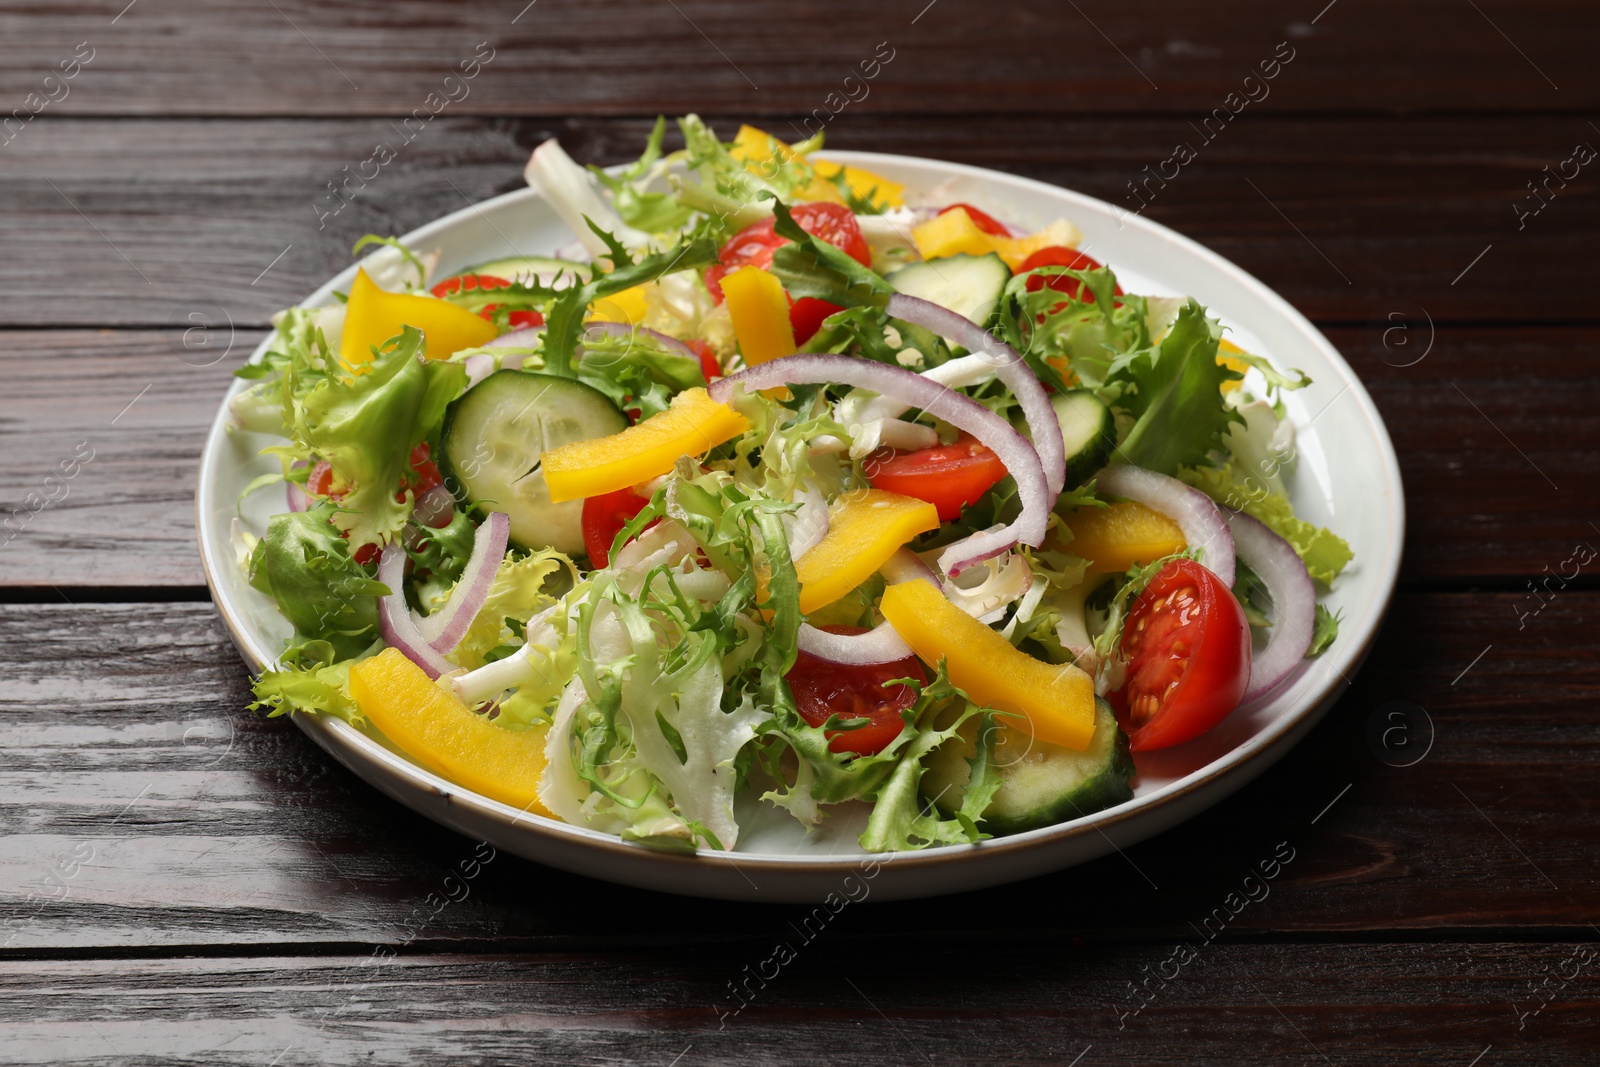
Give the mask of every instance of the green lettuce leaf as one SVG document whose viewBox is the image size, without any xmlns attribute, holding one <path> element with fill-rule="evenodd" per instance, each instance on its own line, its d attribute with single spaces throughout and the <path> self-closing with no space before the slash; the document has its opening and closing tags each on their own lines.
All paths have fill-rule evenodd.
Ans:
<svg viewBox="0 0 1600 1067">
<path fill-rule="evenodd" d="M 1159 344 L 1117 357 L 1107 373 L 1107 383 L 1122 387 L 1116 405 L 1136 419 L 1119 446 L 1118 456 L 1127 462 L 1172 476 L 1181 467 L 1203 463 L 1211 451 L 1218 447 L 1230 423 L 1240 421 L 1237 413 L 1224 404 L 1220 386 L 1241 376 L 1216 362 L 1219 327 L 1192 298 L 1181 310 L 1175 323 Z"/>
<path fill-rule="evenodd" d="M 264 671 L 254 680 L 252 688 L 256 699 L 250 706 L 251 710 L 266 710 L 271 718 L 295 712 L 329 715 L 343 719 L 353 725 L 362 726 L 366 721 L 350 694 L 348 686 L 350 669 L 364 654 L 327 665 L 314 664 L 304 667 L 285 666 L 281 669 Z M 375 643 L 367 652 L 375 652 L 378 647 Z"/>
<path fill-rule="evenodd" d="M 1314 626 L 1311 642 L 1306 653 L 1306 658 L 1313 658 L 1321 655 L 1333 642 L 1338 636 L 1341 613 L 1332 613 L 1320 603 L 1316 607 Z"/>
<path fill-rule="evenodd" d="M 396 501 L 396 490 L 410 470 L 410 452 L 420 438 L 418 420 L 429 392 L 430 374 L 424 370 L 420 356 L 423 339 L 419 330 L 407 326 L 399 337 L 390 341 L 357 373 L 348 378 L 326 377 L 295 403 L 294 437 L 329 462 L 338 478 L 352 486 L 336 507 L 335 523 L 349 534 L 353 545 L 383 544 L 399 532 L 412 510 L 409 492 L 403 501 Z"/>
<path fill-rule="evenodd" d="M 1332 582 L 1354 556 L 1346 541 L 1330 531 L 1297 518 L 1287 498 L 1266 488 L 1230 463 L 1223 467 L 1204 466 L 1183 468 L 1176 473 L 1182 481 L 1206 493 L 1226 509 L 1245 512 L 1265 524 L 1294 547 L 1314 580 L 1327 584 Z"/>
<path fill-rule="evenodd" d="M 713 240 L 703 237 L 693 237 L 666 251 L 648 254 L 635 262 L 624 247 L 603 230 L 595 228 L 595 232 L 607 242 L 614 268 L 581 284 L 562 289 L 549 305 L 542 345 L 544 372 L 565 377 L 575 377 L 574 354 L 583 334 L 584 322 L 589 306 L 597 300 L 675 272 L 700 268 L 717 262 L 718 247 Z"/>
<path fill-rule="evenodd" d="M 641 157 L 614 175 L 602 167 L 590 165 L 588 169 L 613 195 L 613 206 L 626 225 L 648 233 L 661 234 L 676 231 L 687 224 L 693 214 L 693 210 L 681 203 L 673 193 L 662 191 L 648 191 L 648 185 L 659 176 L 665 125 L 665 116 L 658 116 Z"/>
<path fill-rule="evenodd" d="M 935 679 L 923 687 L 913 708 L 907 714 L 908 725 L 900 738 L 912 737 L 900 753 L 887 780 L 874 796 L 874 805 L 859 843 L 870 852 L 903 851 L 948 844 L 973 843 L 990 837 L 978 828 L 979 821 L 1002 782 L 994 757 L 995 714 L 972 703 L 963 692 L 950 684 L 941 660 Z M 969 761 L 969 776 L 961 807 L 953 817 L 945 818 L 921 797 L 918 787 L 925 771 L 923 759 L 942 744 L 958 737 L 961 726 L 974 716 L 981 716 L 975 754 Z M 935 719 L 950 719 L 944 728 L 935 728 Z M 951 718 L 946 709 L 960 708 Z"/>
<path fill-rule="evenodd" d="M 349 543 L 331 523 L 335 506 L 326 502 L 304 512 L 276 514 L 269 522 L 266 535 L 259 547 L 258 588 L 263 583 L 287 620 L 295 627 L 296 636 L 285 653 L 287 663 L 329 663 L 356 655 L 371 644 L 378 634 L 377 598 L 390 591 L 351 558 Z"/>
</svg>

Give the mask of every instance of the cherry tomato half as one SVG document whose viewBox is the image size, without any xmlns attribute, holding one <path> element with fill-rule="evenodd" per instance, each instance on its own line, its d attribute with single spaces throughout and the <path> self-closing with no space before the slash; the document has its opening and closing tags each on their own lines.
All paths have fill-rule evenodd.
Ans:
<svg viewBox="0 0 1600 1067">
<path fill-rule="evenodd" d="M 1251 636 L 1243 611 L 1229 588 L 1213 573 L 1192 560 L 1178 559 L 1164 567 L 1137 598 L 1125 621 L 1121 647 L 1129 662 L 1125 685 L 1110 696 L 1134 752 L 1158 749 L 1184 743 L 1217 725 L 1238 705 L 1250 678 Z"/>
<path fill-rule="evenodd" d="M 608 565 L 610 549 L 616 537 L 628 522 L 650 502 L 629 487 L 614 492 L 586 498 L 583 505 L 581 523 L 585 547 L 592 567 L 602 568 Z"/>
<path fill-rule="evenodd" d="M 1102 264 L 1086 254 L 1060 246 L 1050 246 L 1033 253 L 1021 264 L 1016 273 L 1023 274 L 1044 266 L 1057 266 L 1082 271 L 1102 268 Z M 1083 293 L 1082 300 L 1087 303 L 1093 303 L 1095 299 L 1092 292 L 1084 289 L 1079 279 L 1066 275 L 1041 276 L 1028 279 L 1027 288 L 1029 292 L 1036 292 L 1046 287 L 1077 299 L 1081 289 Z M 1124 295 L 1118 285 L 1114 290 L 1115 295 Z"/>
<path fill-rule="evenodd" d="M 705 278 L 707 287 L 717 304 L 723 301 L 720 279 L 745 266 L 770 267 L 775 250 L 790 241 L 775 233 L 775 219 L 770 217 L 752 224 L 730 238 L 719 251 L 719 263 L 708 269 Z M 795 205 L 790 214 L 802 230 L 841 249 L 864 265 L 870 266 L 870 251 L 853 213 L 845 205 L 818 202 Z"/>
<path fill-rule="evenodd" d="M 490 290 L 510 287 L 513 283 L 497 276 L 482 274 L 464 274 L 445 279 L 431 288 L 433 295 L 442 299 L 452 294 L 482 290 Z M 510 311 L 507 324 L 513 329 L 544 325 L 544 317 L 540 312 L 532 310 Z M 492 321 L 495 313 L 502 305 L 490 304 L 476 312 L 482 318 Z"/>
<path fill-rule="evenodd" d="M 1010 237 L 1012 233 L 1007 226 L 986 213 L 966 203 L 956 203 L 942 209 L 938 214 L 942 215 L 951 211 L 960 210 L 965 211 L 973 223 L 981 232 L 995 236 Z"/>
<path fill-rule="evenodd" d="M 905 684 L 887 686 L 883 683 L 904 678 L 926 679 L 926 673 L 916 657 L 876 665 L 843 665 L 800 651 L 787 677 L 799 714 L 810 726 L 819 727 L 834 713 L 846 719 L 865 718 L 870 722 L 856 729 L 829 731 L 829 751 L 871 755 L 883 751 L 903 730 L 902 711 L 914 704 L 915 692 Z M 849 626 L 826 626 L 828 632 L 839 634 L 861 634 L 865 628 Z"/>
<path fill-rule="evenodd" d="M 901 453 L 888 448 L 875 451 L 862 463 L 869 480 L 874 487 L 934 503 L 941 521 L 950 521 L 958 517 L 962 509 L 975 503 L 997 482 L 1007 474 L 1006 468 L 993 451 L 968 434 L 962 434 L 954 443 Z"/>
</svg>

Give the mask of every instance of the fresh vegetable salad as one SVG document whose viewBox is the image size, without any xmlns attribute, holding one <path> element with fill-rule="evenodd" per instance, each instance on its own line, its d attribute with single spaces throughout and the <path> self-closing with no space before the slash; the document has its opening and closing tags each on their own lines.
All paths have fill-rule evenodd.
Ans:
<svg viewBox="0 0 1600 1067">
<path fill-rule="evenodd" d="M 1340 537 L 1297 518 L 1285 492 L 1295 445 L 1279 396 L 1307 381 L 1235 346 L 1195 300 L 1126 293 L 1066 219 L 1021 229 L 1005 203 L 956 203 L 814 155 L 821 138 L 790 146 L 747 126 L 726 144 L 692 114 L 678 123 L 686 147 L 664 153 L 661 121 L 637 162 L 609 170 L 578 167 L 552 139 L 534 151 L 526 175 L 574 234 L 557 255 L 505 257 L 438 278 L 435 255 L 382 238 L 336 306 L 289 309 L 232 410 L 238 427 L 275 434 L 282 472 L 247 489 L 288 493 L 261 537 L 237 534 L 250 581 L 295 628 L 281 659 L 255 681 L 258 708 L 343 718 L 452 782 L 526 812 L 658 847 L 734 849 L 742 823 L 772 805 L 811 828 L 852 808 L 871 852 L 968 843 L 1079 817 L 1132 798 L 1137 753 L 1186 743 L 1279 686 L 1335 638 L 1338 623 L 1316 600 L 1352 556 Z"/>
</svg>

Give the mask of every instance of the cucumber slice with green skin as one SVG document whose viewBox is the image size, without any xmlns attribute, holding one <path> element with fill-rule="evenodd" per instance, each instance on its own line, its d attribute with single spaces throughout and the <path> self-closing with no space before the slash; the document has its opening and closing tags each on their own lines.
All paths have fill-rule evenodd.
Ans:
<svg viewBox="0 0 1600 1067">
<path fill-rule="evenodd" d="M 1052 397 L 1051 403 L 1062 432 L 1066 462 L 1065 486 L 1077 487 L 1110 461 L 1116 440 L 1116 430 L 1112 411 L 1090 391 L 1080 389 L 1058 394 Z"/>
<path fill-rule="evenodd" d="M 998 254 L 979 256 L 961 254 L 912 264 L 887 275 L 885 280 L 899 293 L 924 299 L 957 312 L 979 326 L 985 326 L 993 315 L 1006 285 L 1012 277 L 1010 269 Z"/>
<path fill-rule="evenodd" d="M 1080 752 L 1032 739 L 1018 730 L 1004 730 L 994 752 L 1003 782 L 982 817 L 982 830 L 999 835 L 1016 833 L 1085 816 L 1133 798 L 1130 782 L 1135 770 L 1126 737 L 1118 727 L 1108 702 L 1096 697 L 1096 728 L 1086 751 Z M 952 815 L 961 805 L 981 718 L 973 718 L 963 725 L 960 734 L 928 755 L 919 790 L 946 815 Z"/>
<path fill-rule="evenodd" d="M 581 279 L 587 280 L 591 270 L 586 264 L 548 257 L 528 256 L 514 256 L 490 261 L 467 268 L 459 273 L 484 274 L 512 281 L 537 277 L 548 279 L 562 273 L 570 275 L 576 272 Z"/>
<path fill-rule="evenodd" d="M 508 513 L 512 542 L 531 551 L 551 546 L 571 556 L 584 553 L 581 500 L 552 504 L 539 462 L 541 452 L 569 443 L 615 434 L 628 427 L 628 420 L 601 392 L 573 379 L 505 368 L 485 378 L 456 401 L 448 411 L 441 434 L 440 467 L 446 483 L 465 507 Z"/>
</svg>

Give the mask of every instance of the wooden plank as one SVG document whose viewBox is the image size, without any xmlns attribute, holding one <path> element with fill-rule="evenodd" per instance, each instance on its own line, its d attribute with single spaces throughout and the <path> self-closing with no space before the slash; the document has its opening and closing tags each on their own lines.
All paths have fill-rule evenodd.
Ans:
<svg viewBox="0 0 1600 1067">
<path fill-rule="evenodd" d="M 0 431 L 11 457 L 0 477 L 0 577 L 2 584 L 38 587 L 197 586 L 203 583 L 193 536 L 192 495 L 198 454 L 231 372 L 253 349 L 263 333 L 245 329 L 189 333 L 175 326 L 166 331 L 0 331 L 0 380 L 7 382 L 8 400 Z M 1408 583 L 1456 577 L 1532 577 L 1555 571 L 1580 540 L 1600 544 L 1581 491 L 1600 460 L 1592 413 L 1600 403 L 1600 383 L 1592 376 L 1592 331 L 1574 328 L 1436 329 L 1433 350 L 1416 365 L 1402 366 L 1428 343 L 1427 327 L 1419 321 L 1411 330 L 1409 348 L 1381 321 L 1376 326 L 1330 330 L 1376 398 L 1401 456 L 1410 512 L 1404 578 Z M 78 472 L 62 486 L 51 480 L 64 466 Z M 90 449 L 92 460 L 74 465 Z"/>
<path fill-rule="evenodd" d="M 1397 307 L 1420 308 L 1437 322 L 1588 321 L 1594 317 L 1586 235 L 1600 225 L 1600 187 L 1580 173 L 1537 214 L 1526 182 L 1543 181 L 1584 139 L 1600 139 L 1583 121 L 1566 117 L 1315 119 L 1246 114 L 1207 144 L 1188 116 L 1118 120 L 1049 117 L 843 116 L 830 130 L 836 145 L 951 159 L 1041 178 L 1147 214 L 1237 260 L 1319 321 L 1380 322 Z M 274 310 L 295 302 L 349 262 L 349 246 L 365 232 L 401 233 L 473 202 L 518 187 L 530 147 L 554 133 L 580 161 L 614 162 L 636 156 L 649 125 L 642 120 L 490 120 L 443 115 L 404 145 L 392 119 L 233 122 L 66 120 L 43 124 L 5 149 L 9 166 L 0 177 L 0 326 L 118 325 L 164 327 L 198 312 L 242 326 L 262 326 Z M 356 172 L 378 142 L 401 145 L 396 158 L 330 218 L 327 183 Z M 1198 147 L 1189 166 L 1165 165 L 1180 142 Z M 731 135 L 735 119 L 718 122 Z"/>
<path fill-rule="evenodd" d="M 207 604 L 14 604 L 0 607 L 0 786 L 0 954 L 295 944 L 442 947 L 467 943 L 581 952 L 775 937 L 808 909 L 653 898 L 486 852 L 388 801 L 327 758 L 287 722 L 248 714 L 244 671 Z M 841 940 L 940 935 L 968 938 L 1026 928 L 1041 937 L 1162 942 L 1203 927 L 1219 940 L 1394 930 L 1429 938 L 1519 930 L 1542 936 L 1591 937 L 1600 836 L 1600 731 L 1591 705 L 1600 667 L 1573 636 L 1600 607 L 1600 592 L 1564 591 L 1518 632 L 1514 594 L 1405 594 L 1349 694 L 1296 750 L 1233 798 L 1154 840 L 1074 870 L 968 896 L 845 911 L 836 922 Z M 1411 749 L 1384 735 L 1396 700 L 1426 709 L 1403 720 Z M 1283 863 L 1265 889 L 1247 878 L 1276 856 Z M 650 921 L 590 922 L 584 916 L 645 915 Z"/>
<path fill-rule="evenodd" d="M 1444 0 L 1385 5 L 1371 0 L 1283 7 L 1264 0 L 1233 0 L 1205 5 L 1041 5 L 995 9 L 911 0 L 875 6 L 818 0 L 763 10 L 758 19 L 732 0 L 693 0 L 667 5 L 612 0 L 458 8 L 416 0 L 351 8 L 288 0 L 258 7 L 219 8 L 194 0 L 137 6 L 121 15 L 125 0 L 16 10 L 0 16 L 0 96 L 10 109 L 35 91 L 57 98 L 46 113 L 406 115 L 437 91 L 463 110 L 494 115 L 562 114 L 611 115 L 720 106 L 771 116 L 834 110 L 976 114 L 1002 112 L 1105 114 L 1210 111 L 1232 93 L 1255 93 L 1264 108 L 1333 111 L 1592 109 L 1600 98 L 1581 32 L 1593 13 L 1581 0 L 1538 0 L 1519 7 L 1495 0 L 1472 9 Z M 1277 53 L 1294 58 L 1266 88 L 1244 81 Z M 75 54 L 93 57 L 65 87 L 42 80 Z M 443 80 L 464 71 L 477 75 L 463 85 Z"/>
<path fill-rule="evenodd" d="M 799 943 L 788 966 L 762 968 L 776 948 L 767 942 L 703 950 L 586 957 L 447 954 L 386 959 L 360 956 L 21 962 L 0 975 L 0 1022 L 8 1035 L 0 1063 L 90 1063 L 335 1064 L 723 1063 L 739 1065 L 838 1062 L 868 1065 L 922 1063 L 1095 1064 L 1391 1064 L 1397 1062 L 1594 1064 L 1599 1002 L 1592 944 L 1424 944 L 1212 945 L 1176 969 L 1165 947 L 1082 945 L 1015 934 L 956 941 L 931 937 L 898 939 L 890 944 L 853 942 L 830 932 L 810 944 Z M 732 989 L 744 980 L 753 994 L 736 1016 Z M 1142 981 L 1151 992 L 1138 1015 L 1130 989 Z"/>
</svg>

